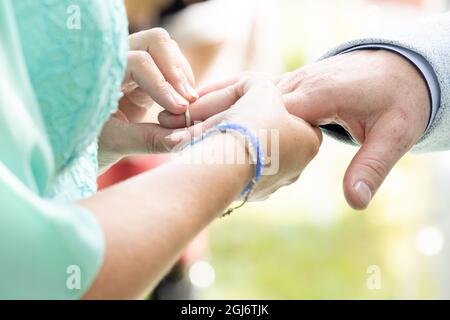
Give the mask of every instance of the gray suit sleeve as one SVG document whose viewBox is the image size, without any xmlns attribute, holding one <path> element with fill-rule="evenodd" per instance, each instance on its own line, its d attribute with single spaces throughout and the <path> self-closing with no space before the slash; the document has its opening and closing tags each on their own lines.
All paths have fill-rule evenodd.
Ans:
<svg viewBox="0 0 450 320">
<path fill-rule="evenodd" d="M 332 50 L 323 56 L 322 59 L 339 54 L 357 47 L 369 45 L 380 46 L 386 45 L 410 50 L 425 60 L 432 69 L 433 73 L 434 79 L 426 79 L 433 104 L 433 112 L 430 124 L 422 137 L 412 149 L 416 152 L 422 152 L 444 150 L 450 150 L 450 13 L 446 13 L 440 15 L 434 16 L 406 29 L 384 35 L 382 34 L 373 37 L 354 40 L 343 44 Z M 336 127 L 326 127 L 325 131 L 341 140 L 345 140 L 350 141 L 350 138 L 345 136 L 345 133 L 336 131 Z M 432 90 L 438 91 L 433 96 Z"/>
</svg>

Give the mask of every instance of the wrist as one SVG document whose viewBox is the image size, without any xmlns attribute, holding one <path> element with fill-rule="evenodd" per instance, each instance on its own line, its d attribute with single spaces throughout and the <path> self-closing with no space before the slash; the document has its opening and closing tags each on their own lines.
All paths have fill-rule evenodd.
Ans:
<svg viewBox="0 0 450 320">
<path fill-rule="evenodd" d="M 254 175 L 254 164 L 251 163 L 249 151 L 246 145 L 245 140 L 231 132 L 218 132 L 206 138 L 199 143 L 193 145 L 182 151 L 178 161 L 185 164 L 206 167 L 211 171 L 218 170 L 222 173 L 230 174 L 235 180 L 233 183 L 240 186 L 239 191 L 242 191 Z"/>
</svg>

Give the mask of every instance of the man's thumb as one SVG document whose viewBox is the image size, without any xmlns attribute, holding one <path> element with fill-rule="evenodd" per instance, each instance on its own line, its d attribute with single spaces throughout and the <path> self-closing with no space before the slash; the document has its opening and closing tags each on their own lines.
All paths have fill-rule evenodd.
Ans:
<svg viewBox="0 0 450 320">
<path fill-rule="evenodd" d="M 377 127 L 373 128 L 365 140 L 363 144 L 351 162 L 344 176 L 344 191 L 346 199 L 350 206 L 357 210 L 361 210 L 366 208 L 376 192 L 381 185 L 392 168 L 396 163 L 411 147 L 411 143 L 404 140 L 409 140 L 401 132 L 398 128 Z"/>
</svg>

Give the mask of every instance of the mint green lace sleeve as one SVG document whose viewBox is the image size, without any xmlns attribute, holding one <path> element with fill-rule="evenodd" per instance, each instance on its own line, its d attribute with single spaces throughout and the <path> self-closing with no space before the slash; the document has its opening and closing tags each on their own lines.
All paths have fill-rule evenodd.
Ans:
<svg viewBox="0 0 450 320">
<path fill-rule="evenodd" d="M 42 112 L 35 97 L 33 87 L 30 83 L 20 44 L 10 0 L 1 0 L 0 5 L 0 173 L 0 299 L 73 299 L 81 297 L 94 280 L 102 262 L 104 244 L 102 231 L 94 216 L 88 211 L 77 205 L 45 198 L 44 194 L 55 175 L 55 157 L 46 130 Z"/>
<path fill-rule="evenodd" d="M 97 138 L 103 125 L 112 113 L 116 111 L 121 93 L 120 89 L 126 66 L 128 50 L 127 18 L 122 0 L 22 0 L 10 2 L 14 13 L 25 62 L 30 80 L 35 93 L 46 131 L 54 155 L 55 169 L 55 177 L 46 190 L 45 197 L 73 201 L 92 195 L 96 190 L 97 164 Z"/>
</svg>

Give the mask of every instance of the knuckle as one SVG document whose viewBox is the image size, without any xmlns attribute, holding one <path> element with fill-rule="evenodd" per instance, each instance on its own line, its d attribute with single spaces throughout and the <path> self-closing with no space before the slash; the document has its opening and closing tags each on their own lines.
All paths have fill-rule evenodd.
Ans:
<svg viewBox="0 0 450 320">
<path fill-rule="evenodd" d="M 252 77 L 253 76 L 247 75 L 242 75 L 239 79 L 239 81 L 237 83 L 238 86 L 244 86 L 251 81 Z"/>
<path fill-rule="evenodd" d="M 363 168 L 367 173 L 368 171 L 370 175 L 378 181 L 376 182 L 381 182 L 388 173 L 389 170 L 387 165 L 384 160 L 379 159 L 375 157 L 366 156 L 362 158 L 361 157 L 359 164 L 359 166 Z"/>
<path fill-rule="evenodd" d="M 230 97 L 228 98 L 232 101 L 236 101 L 240 98 L 241 94 L 239 89 L 240 87 L 241 86 L 234 87 L 236 86 L 229 86 L 225 88 L 224 87 L 225 96 Z"/>
<path fill-rule="evenodd" d="M 159 79 L 154 82 L 153 86 L 156 92 L 163 93 L 168 93 L 170 84 L 166 80 L 162 79 Z"/>
<path fill-rule="evenodd" d="M 159 140 L 156 134 L 151 130 L 145 130 L 144 135 L 144 141 L 147 153 L 152 153 L 158 150 L 159 142 Z"/>
<path fill-rule="evenodd" d="M 323 83 L 319 84 L 314 81 L 310 82 L 306 81 L 302 83 L 301 88 L 296 87 L 291 89 L 291 91 L 295 91 L 294 95 L 296 102 L 301 102 L 301 104 L 307 107 L 312 107 L 318 105 L 319 98 L 324 97 L 322 92 L 323 88 L 322 89 Z"/>
<path fill-rule="evenodd" d="M 302 99 L 308 103 L 308 101 L 313 103 L 319 101 L 325 97 L 328 103 L 333 103 L 335 100 L 336 92 L 336 88 L 339 87 L 338 82 L 332 74 L 317 73 L 315 74 L 308 74 L 308 71 L 303 71 L 302 77 L 297 79 L 297 85 L 301 84 L 302 94 Z"/>
<path fill-rule="evenodd" d="M 183 70 L 180 64 L 176 63 L 171 68 L 171 72 L 173 76 L 176 80 L 184 80 L 185 78 Z"/>
<path fill-rule="evenodd" d="M 159 43 L 167 43 L 171 41 L 170 35 L 169 34 L 165 29 L 161 28 L 157 27 L 159 28 L 154 28 L 149 31 L 149 35 L 150 35 L 153 41 L 157 41 Z"/>
<path fill-rule="evenodd" d="M 151 57 L 147 52 L 143 51 L 138 51 L 133 54 L 133 58 L 138 65 L 141 66 L 145 66 L 151 63 Z"/>
<path fill-rule="evenodd" d="M 300 87 L 300 83 L 302 83 L 306 78 L 307 80 L 307 74 L 306 67 L 303 67 L 298 69 L 294 71 L 289 72 L 283 75 L 277 86 L 283 93 L 289 93 Z"/>
<path fill-rule="evenodd" d="M 300 175 L 300 170 L 297 171 L 299 172 L 297 172 L 289 179 L 285 185 L 290 185 L 294 183 L 299 180 L 301 173 Z"/>
</svg>

